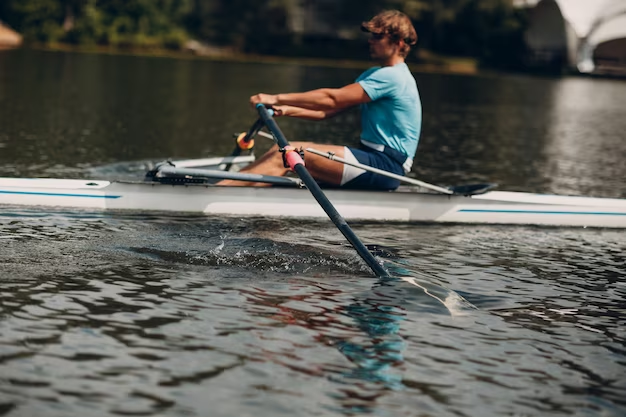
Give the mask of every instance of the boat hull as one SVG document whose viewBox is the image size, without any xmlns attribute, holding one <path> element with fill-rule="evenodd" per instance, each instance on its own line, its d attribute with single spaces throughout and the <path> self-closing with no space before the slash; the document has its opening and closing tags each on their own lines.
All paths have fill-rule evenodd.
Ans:
<svg viewBox="0 0 626 417">
<path fill-rule="evenodd" d="M 0 205 L 34 206 L 112 210 L 175 212 L 218 215 L 317 218 L 327 217 L 307 189 L 275 187 L 226 187 L 199 184 L 173 185 L 150 182 L 120 182 L 50 179 L 22 179 L 0 178 Z M 540 195 L 524 193 L 492 191 L 481 195 L 465 196 L 422 193 L 410 187 L 401 187 L 398 191 L 390 192 L 329 189 L 324 192 L 344 218 L 375 221 L 465 223 L 486 224 L 518 224 L 626 228 L 626 200 L 598 198 Z"/>
</svg>

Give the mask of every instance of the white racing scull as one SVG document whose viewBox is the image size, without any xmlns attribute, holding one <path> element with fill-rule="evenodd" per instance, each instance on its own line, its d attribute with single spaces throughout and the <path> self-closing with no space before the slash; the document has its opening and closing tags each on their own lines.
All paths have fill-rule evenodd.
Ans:
<svg viewBox="0 0 626 417">
<path fill-rule="evenodd" d="M 326 218 L 325 214 L 307 190 L 297 186 L 297 179 L 288 180 L 294 186 L 256 187 L 226 187 L 205 183 L 189 183 L 180 178 L 171 183 L 152 181 L 109 181 L 69 179 L 34 179 L 0 178 L 0 205 L 30 206 L 117 210 L 180 212 L 214 215 L 295 217 L 304 218 Z M 547 195 L 516 192 L 491 191 L 478 195 L 449 195 L 421 192 L 419 187 L 403 186 L 394 192 L 333 189 L 326 189 L 325 193 L 344 218 L 353 220 L 495 224 L 514 224 L 626 228 L 626 200 L 618 199 Z"/>
</svg>

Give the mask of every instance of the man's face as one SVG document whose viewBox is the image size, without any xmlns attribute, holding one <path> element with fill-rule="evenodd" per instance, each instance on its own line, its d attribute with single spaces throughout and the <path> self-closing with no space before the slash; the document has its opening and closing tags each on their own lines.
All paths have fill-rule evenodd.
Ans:
<svg viewBox="0 0 626 417">
<path fill-rule="evenodd" d="M 388 35 L 381 33 L 374 33 L 372 32 L 368 41 L 369 43 L 370 55 L 373 60 L 378 61 L 386 61 L 397 52 L 398 46 L 394 43 L 393 43 Z"/>
</svg>

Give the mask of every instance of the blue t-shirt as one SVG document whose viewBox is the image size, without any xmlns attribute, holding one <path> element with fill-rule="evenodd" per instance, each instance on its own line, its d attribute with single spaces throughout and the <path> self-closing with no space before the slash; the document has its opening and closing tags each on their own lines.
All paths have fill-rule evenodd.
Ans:
<svg viewBox="0 0 626 417">
<path fill-rule="evenodd" d="M 411 159 L 413 158 L 417 149 L 421 129 L 422 113 L 421 102 L 416 82 L 405 62 L 389 67 L 374 67 L 367 70 L 357 78 L 356 82 L 360 84 L 372 102 L 361 104 L 362 130 L 361 139 L 375 144 L 388 146 L 401 152 Z"/>
</svg>

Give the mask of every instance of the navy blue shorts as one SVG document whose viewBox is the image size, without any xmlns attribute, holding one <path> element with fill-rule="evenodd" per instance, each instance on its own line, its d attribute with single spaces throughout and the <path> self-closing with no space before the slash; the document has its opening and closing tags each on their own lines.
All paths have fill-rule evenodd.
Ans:
<svg viewBox="0 0 626 417">
<path fill-rule="evenodd" d="M 344 168 L 341 187 L 352 189 L 387 190 L 395 190 L 400 185 L 400 181 L 392 178 L 366 171 L 344 164 Z M 345 152 L 344 159 L 350 162 L 358 162 L 371 167 L 390 172 L 394 174 L 404 176 L 405 174 L 402 164 L 398 160 L 394 159 L 382 152 L 364 146 L 360 148 L 345 147 Z"/>
</svg>

